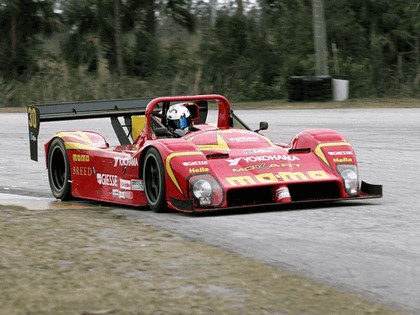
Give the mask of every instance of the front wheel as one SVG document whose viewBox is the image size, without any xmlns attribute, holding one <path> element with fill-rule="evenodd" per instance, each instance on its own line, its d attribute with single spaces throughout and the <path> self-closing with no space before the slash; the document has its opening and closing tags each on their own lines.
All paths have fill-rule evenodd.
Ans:
<svg viewBox="0 0 420 315">
<path fill-rule="evenodd" d="M 67 200 L 71 199 L 71 178 L 70 167 L 66 148 L 63 140 L 59 138 L 55 138 L 51 143 L 48 152 L 48 175 L 50 187 L 53 194 L 55 198 L 63 200 Z"/>
<path fill-rule="evenodd" d="M 164 168 L 161 156 L 156 148 L 150 148 L 146 153 L 143 165 L 143 174 L 144 188 L 148 204 L 151 210 L 155 212 L 161 212 L 165 211 L 167 207 L 166 199 L 165 179 Z"/>
</svg>

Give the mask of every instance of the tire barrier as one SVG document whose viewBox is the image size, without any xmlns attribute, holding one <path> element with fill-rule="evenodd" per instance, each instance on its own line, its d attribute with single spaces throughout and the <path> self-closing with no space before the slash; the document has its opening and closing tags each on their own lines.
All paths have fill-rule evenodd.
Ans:
<svg viewBox="0 0 420 315">
<path fill-rule="evenodd" d="M 302 101 L 314 101 L 316 102 L 331 101 L 333 96 L 332 77 L 328 75 L 322 76 L 293 76 L 289 77 L 288 82 L 288 98 L 289 102 Z"/>
</svg>

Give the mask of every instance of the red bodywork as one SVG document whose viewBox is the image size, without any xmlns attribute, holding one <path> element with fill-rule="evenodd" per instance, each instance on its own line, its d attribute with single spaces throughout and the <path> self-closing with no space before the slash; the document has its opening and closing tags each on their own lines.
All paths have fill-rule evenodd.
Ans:
<svg viewBox="0 0 420 315">
<path fill-rule="evenodd" d="M 357 193 L 349 194 L 337 169 L 337 165 L 352 165 L 357 167 L 357 160 L 353 149 L 344 137 L 332 130 L 326 129 L 309 130 L 301 132 L 287 145 L 278 145 L 259 133 L 250 130 L 233 128 L 230 104 L 225 97 L 218 95 L 201 95 L 197 96 L 163 97 L 154 99 L 148 104 L 145 112 L 146 123 L 142 133 L 130 145 L 109 146 L 104 138 L 97 133 L 89 131 L 61 132 L 55 135 L 64 141 L 70 165 L 71 179 L 71 195 L 80 198 L 136 206 L 148 206 L 142 175 L 143 160 L 147 150 L 154 146 L 162 158 L 165 174 L 167 208 L 183 211 L 204 211 L 228 208 L 286 203 L 291 202 L 381 197 L 379 193 L 364 192 L 363 187 L 359 187 Z M 153 131 L 153 121 L 152 116 L 156 111 L 157 104 L 165 102 L 196 102 L 202 100 L 215 100 L 218 104 L 218 113 L 217 126 L 205 123 L 195 125 L 195 130 L 181 138 L 159 138 Z M 192 192 L 192 184 L 200 179 L 205 179 L 213 186 L 210 204 L 201 205 Z M 46 157 L 51 141 L 45 145 Z"/>
</svg>

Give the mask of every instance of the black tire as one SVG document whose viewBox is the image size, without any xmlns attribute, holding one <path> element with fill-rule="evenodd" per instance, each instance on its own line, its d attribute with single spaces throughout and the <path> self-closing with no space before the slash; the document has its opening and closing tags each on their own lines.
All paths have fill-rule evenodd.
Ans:
<svg viewBox="0 0 420 315">
<path fill-rule="evenodd" d="M 150 148 L 145 155 L 143 166 L 143 178 L 144 188 L 148 204 L 151 210 L 155 212 L 163 212 L 167 210 L 166 194 L 165 179 L 164 167 L 161 156 L 156 148 Z"/>
<path fill-rule="evenodd" d="M 55 138 L 51 143 L 48 152 L 48 175 L 50 187 L 53 194 L 55 198 L 63 200 L 67 200 L 71 199 L 71 175 L 69 161 L 66 150 L 65 145 L 63 140 L 59 138 Z"/>
</svg>

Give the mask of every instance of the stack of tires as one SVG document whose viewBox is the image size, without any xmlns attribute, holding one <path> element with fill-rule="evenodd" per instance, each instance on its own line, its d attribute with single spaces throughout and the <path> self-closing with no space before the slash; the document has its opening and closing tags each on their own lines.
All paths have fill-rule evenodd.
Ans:
<svg viewBox="0 0 420 315">
<path fill-rule="evenodd" d="M 291 102 L 299 101 L 318 102 L 328 101 L 332 100 L 332 80 L 331 76 L 295 76 L 289 77 L 288 82 L 288 100 Z"/>
<path fill-rule="evenodd" d="M 304 100 L 303 91 L 303 82 L 304 76 L 290 76 L 288 80 L 288 98 L 289 102 L 302 101 Z"/>
</svg>

